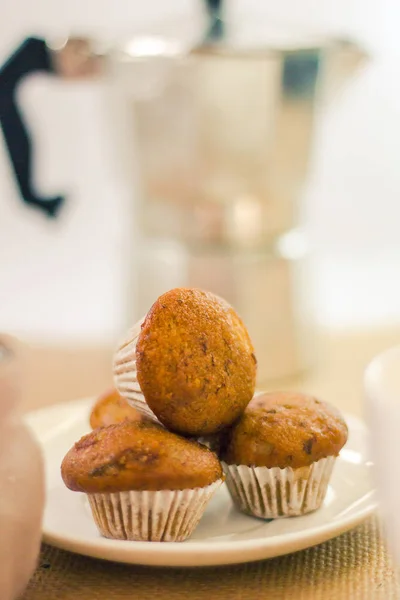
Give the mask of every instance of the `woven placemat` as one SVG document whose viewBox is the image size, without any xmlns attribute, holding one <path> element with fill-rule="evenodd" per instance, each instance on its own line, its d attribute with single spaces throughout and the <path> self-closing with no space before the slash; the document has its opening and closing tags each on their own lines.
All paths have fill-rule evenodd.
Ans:
<svg viewBox="0 0 400 600">
<path fill-rule="evenodd" d="M 331 600 L 392 600 L 400 598 L 400 588 L 393 565 L 385 548 L 378 520 L 374 516 L 355 529 L 323 544 L 307 550 L 267 561 L 224 567 L 189 569 L 177 568 L 169 569 L 134 566 L 101 561 L 65 552 L 49 546 L 43 546 L 38 568 L 21 600 L 117 600 L 130 598 L 140 600 L 253 600 Z"/>
</svg>

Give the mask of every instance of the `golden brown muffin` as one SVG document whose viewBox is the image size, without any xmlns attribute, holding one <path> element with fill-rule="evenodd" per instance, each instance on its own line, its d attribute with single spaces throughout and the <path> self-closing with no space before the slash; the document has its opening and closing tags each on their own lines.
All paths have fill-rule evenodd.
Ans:
<svg viewBox="0 0 400 600">
<path fill-rule="evenodd" d="M 321 459 L 330 456 L 337 456 L 347 440 L 348 434 L 347 425 L 337 409 L 308 395 L 290 392 L 273 392 L 258 395 L 251 402 L 242 416 L 230 431 L 224 441 L 224 447 L 221 452 L 222 458 L 227 464 L 232 464 L 252 466 L 278 467 L 282 469 L 289 467 L 296 468 L 308 466 Z"/>
<path fill-rule="evenodd" d="M 144 321 L 136 348 L 137 378 L 148 405 L 162 423 L 171 430 L 193 436 L 215 433 L 234 422 L 241 414 L 253 396 L 256 377 L 256 360 L 253 347 L 246 328 L 240 318 L 229 304 L 213 294 L 196 289 L 182 289 L 170 290 L 160 297 L 151 308 Z"/>
<path fill-rule="evenodd" d="M 90 494 L 119 492 L 137 490 L 180 490 L 204 487 L 223 477 L 221 465 L 216 455 L 205 447 L 195 442 L 184 439 L 166 430 L 158 424 L 148 421 L 138 422 L 124 421 L 124 422 L 95 430 L 85 436 L 73 446 L 62 461 L 61 472 L 64 482 L 69 489 Z"/>
<path fill-rule="evenodd" d="M 101 396 L 96 402 L 92 409 L 90 416 L 90 425 L 92 429 L 122 422 L 125 420 L 136 421 L 140 421 L 147 418 L 134 408 L 130 406 L 126 400 L 119 394 L 117 390 L 110 390 Z"/>
</svg>

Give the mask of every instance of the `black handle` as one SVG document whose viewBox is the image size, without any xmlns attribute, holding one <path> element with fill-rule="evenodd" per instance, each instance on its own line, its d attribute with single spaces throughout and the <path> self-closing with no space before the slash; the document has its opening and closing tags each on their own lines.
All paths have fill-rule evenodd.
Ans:
<svg viewBox="0 0 400 600">
<path fill-rule="evenodd" d="M 210 43 L 217 42 L 221 41 L 224 35 L 224 22 L 222 18 L 223 4 L 223 0 L 206 0 L 206 6 L 210 20 L 209 27 L 205 40 L 206 43 Z"/>
<path fill-rule="evenodd" d="M 27 204 L 40 209 L 50 217 L 55 217 L 62 205 L 64 198 L 60 196 L 49 198 L 40 197 L 33 191 L 32 172 L 32 145 L 29 133 L 18 107 L 16 96 L 17 88 L 23 77 L 31 73 L 41 71 L 52 73 L 53 68 L 48 48 L 43 40 L 35 38 L 27 38 L 0 69 L 0 122 L 12 165 L 22 198 Z"/>
</svg>

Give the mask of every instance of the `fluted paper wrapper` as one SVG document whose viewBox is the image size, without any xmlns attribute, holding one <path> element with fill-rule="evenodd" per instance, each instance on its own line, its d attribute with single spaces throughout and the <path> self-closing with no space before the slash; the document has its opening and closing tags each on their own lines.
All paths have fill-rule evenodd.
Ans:
<svg viewBox="0 0 400 600">
<path fill-rule="evenodd" d="M 222 462 L 226 478 L 226 483 L 234 503 L 239 510 L 249 515 L 267 519 L 271 519 L 302 515 L 318 509 L 323 503 L 336 458 L 332 456 L 315 462 L 309 466 L 295 469 L 289 467 L 284 469 L 261 467 L 250 467 L 243 465 L 228 465 Z"/>
<path fill-rule="evenodd" d="M 192 534 L 199 522 L 211 498 L 222 482 L 221 478 L 207 487 L 173 491 L 168 490 L 156 491 L 134 491 L 104 494 L 89 494 L 88 498 L 94 519 L 101 535 L 107 538 L 138 541 L 178 542 L 183 541 Z"/>
<path fill-rule="evenodd" d="M 144 319 L 141 319 L 128 333 L 115 354 L 113 370 L 114 374 L 114 383 L 117 390 L 127 401 L 131 406 L 154 421 L 159 422 L 153 411 L 149 408 L 142 392 L 137 378 L 136 357 L 136 346 Z"/>
</svg>

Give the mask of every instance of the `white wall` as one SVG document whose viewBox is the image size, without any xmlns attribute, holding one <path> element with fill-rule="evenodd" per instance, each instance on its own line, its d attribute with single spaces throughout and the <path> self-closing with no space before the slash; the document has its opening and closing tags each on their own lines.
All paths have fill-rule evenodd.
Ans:
<svg viewBox="0 0 400 600">
<path fill-rule="evenodd" d="M 68 192 L 68 207 L 57 222 L 50 222 L 28 209 L 19 200 L 4 147 L 0 142 L 0 327 L 34 338 L 70 341 L 111 339 L 121 330 L 126 289 L 124 283 L 126 262 L 122 259 L 130 249 L 131 224 L 126 219 L 126 203 L 131 201 L 130 194 L 120 177 L 111 145 L 107 120 L 105 83 L 69 84 L 39 76 L 27 81 L 21 90 L 21 103 L 33 128 L 37 152 L 36 176 L 38 189 L 44 193 Z M 266 20 L 290 20 L 307 26 L 356 36 L 369 46 L 374 57 L 370 66 L 357 76 L 338 100 L 327 107 L 319 128 L 307 206 L 307 226 L 317 251 L 319 319 L 330 326 L 400 321 L 400 244 L 398 235 L 400 180 L 400 108 L 397 29 L 394 2 L 374 0 L 287 0 L 277 3 L 246 0 L 246 7 L 264 11 Z M 2 0 L 2 18 L 0 22 L 0 62 L 27 34 L 50 35 L 73 31 L 109 38 L 136 28 L 140 22 L 169 15 L 199 14 L 198 4 L 182 0 L 135 2 L 128 0 L 92 0 L 63 2 L 59 0 Z"/>
</svg>

